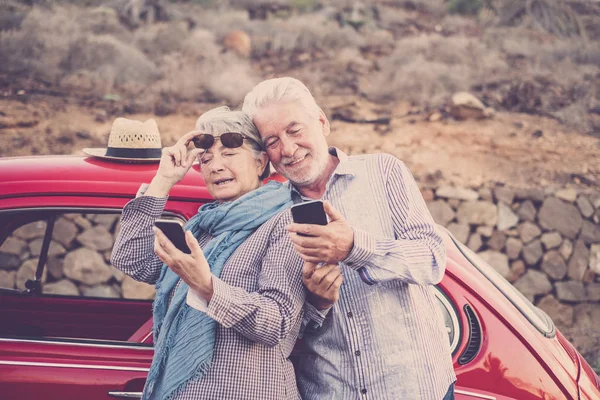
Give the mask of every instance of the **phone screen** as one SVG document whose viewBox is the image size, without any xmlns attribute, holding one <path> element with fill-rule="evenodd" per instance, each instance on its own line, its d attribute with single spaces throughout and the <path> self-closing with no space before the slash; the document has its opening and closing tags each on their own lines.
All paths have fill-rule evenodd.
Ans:
<svg viewBox="0 0 600 400">
<path fill-rule="evenodd" d="M 180 221 L 174 220 L 155 220 L 155 226 L 159 228 L 176 247 L 181 251 L 187 254 L 192 254 L 186 242 L 185 238 L 185 234 L 183 229 L 183 225 Z"/>
<path fill-rule="evenodd" d="M 295 223 L 306 224 L 327 225 L 327 217 L 323 207 L 323 202 L 319 200 L 310 201 L 293 205 L 291 209 L 292 216 Z M 307 236 L 299 233 L 298 234 L 302 236 Z"/>
</svg>

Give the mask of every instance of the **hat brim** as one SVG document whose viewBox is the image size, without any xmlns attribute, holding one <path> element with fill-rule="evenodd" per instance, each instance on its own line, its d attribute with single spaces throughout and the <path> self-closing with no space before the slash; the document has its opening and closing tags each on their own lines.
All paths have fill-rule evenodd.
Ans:
<svg viewBox="0 0 600 400">
<path fill-rule="evenodd" d="M 128 163 L 149 163 L 156 162 L 160 161 L 161 157 L 143 158 L 139 158 L 106 156 L 107 148 L 85 148 L 81 151 L 86 155 L 103 159 Z"/>
</svg>

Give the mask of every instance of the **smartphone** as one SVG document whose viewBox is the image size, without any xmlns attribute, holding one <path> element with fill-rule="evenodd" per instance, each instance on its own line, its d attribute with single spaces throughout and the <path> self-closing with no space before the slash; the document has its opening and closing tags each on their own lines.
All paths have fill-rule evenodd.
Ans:
<svg viewBox="0 0 600 400">
<path fill-rule="evenodd" d="M 327 217 L 321 200 L 315 200 L 296 204 L 291 207 L 292 218 L 295 223 L 305 224 L 328 225 Z M 308 235 L 297 233 L 302 236 L 306 236 Z"/>
<path fill-rule="evenodd" d="M 185 234 L 183 228 L 183 222 L 179 220 L 171 219 L 157 219 L 155 222 L 155 226 L 159 228 L 176 247 L 181 251 L 187 254 L 191 254 L 191 251 L 188 246 L 185 239 Z"/>
</svg>

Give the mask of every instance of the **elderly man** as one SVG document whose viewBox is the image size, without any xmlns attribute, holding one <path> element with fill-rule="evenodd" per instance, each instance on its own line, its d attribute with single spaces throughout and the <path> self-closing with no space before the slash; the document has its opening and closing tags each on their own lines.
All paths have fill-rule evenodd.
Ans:
<svg viewBox="0 0 600 400">
<path fill-rule="evenodd" d="M 297 372 L 299 389 L 304 399 L 393 399 L 428 400 L 453 399 L 455 379 L 448 340 L 442 316 L 435 299 L 433 285 L 442 279 L 445 269 L 445 248 L 412 175 L 401 161 L 388 154 L 348 156 L 336 148 L 328 148 L 326 138 L 330 132 L 329 121 L 307 88 L 298 80 L 291 78 L 276 78 L 259 83 L 246 97 L 242 108 L 251 116 L 261 135 L 271 162 L 277 171 L 289 179 L 294 203 L 322 198 L 330 221 L 327 226 L 291 224 L 288 228 L 294 246 L 304 260 L 303 281 L 310 292 L 305 317 L 310 319 L 304 339 L 305 351 L 300 360 Z"/>
</svg>

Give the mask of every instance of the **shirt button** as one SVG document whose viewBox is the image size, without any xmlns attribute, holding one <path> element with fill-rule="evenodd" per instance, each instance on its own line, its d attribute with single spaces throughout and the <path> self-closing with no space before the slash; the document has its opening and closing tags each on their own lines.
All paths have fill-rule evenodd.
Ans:
<svg viewBox="0 0 600 400">
<path fill-rule="evenodd" d="M 361 354 L 360 350 L 356 350 L 355 353 L 356 356 L 360 356 Z"/>
<path fill-rule="evenodd" d="M 353 316 L 353 314 L 351 311 L 347 313 L 347 316 L 350 318 L 354 317 Z"/>
<path fill-rule="evenodd" d="M 367 393 L 367 389 L 366 388 L 362 388 L 364 389 L 361 389 L 361 394 L 365 395 Z"/>
</svg>

